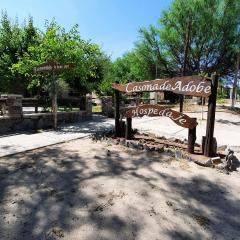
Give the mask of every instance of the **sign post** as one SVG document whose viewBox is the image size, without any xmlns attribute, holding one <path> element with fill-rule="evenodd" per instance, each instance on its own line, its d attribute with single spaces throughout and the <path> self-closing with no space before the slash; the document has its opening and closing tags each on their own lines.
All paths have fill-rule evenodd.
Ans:
<svg viewBox="0 0 240 240">
<path fill-rule="evenodd" d="M 195 127 L 191 129 L 189 127 L 188 134 L 188 153 L 189 153 L 193 154 L 194 152 L 194 147 L 196 139 L 196 125 Z M 198 119 L 194 118 L 192 118 L 196 120 L 195 121 Z"/>
<path fill-rule="evenodd" d="M 125 137 L 128 141 L 129 140 L 132 138 L 132 118 L 126 118 L 126 128 Z"/>
<path fill-rule="evenodd" d="M 218 76 L 216 75 L 212 75 L 212 93 L 209 98 L 208 107 L 208 113 L 206 131 L 206 137 L 204 151 L 204 155 L 208 157 L 211 157 L 215 155 L 214 148 L 213 149 L 214 141 L 213 137 L 214 135 L 215 117 L 216 105 L 217 94 L 218 80 Z"/>
<path fill-rule="evenodd" d="M 217 93 L 218 77 L 214 74 L 211 79 L 200 76 L 186 76 L 161 79 L 156 79 L 151 81 L 135 82 L 131 82 L 125 85 L 120 84 L 117 82 L 112 85 L 112 87 L 115 91 L 115 135 L 119 136 L 120 123 L 119 102 L 119 92 L 123 92 L 130 95 L 142 92 L 158 92 L 169 91 L 177 94 L 184 95 L 202 97 L 209 97 L 208 114 L 206 133 L 206 140 L 204 146 L 204 156 L 214 156 L 213 145 L 214 145 L 213 138 L 215 117 Z M 188 136 L 188 153 L 194 153 L 194 147 L 196 139 L 196 127 L 198 123 L 196 118 L 191 118 L 180 111 L 180 112 L 175 111 L 166 107 L 160 106 L 156 104 L 148 104 L 138 105 L 137 106 L 125 108 L 121 110 L 121 114 L 126 118 L 126 130 L 125 135 L 127 139 L 131 139 L 131 126 L 133 117 L 152 116 L 163 116 L 168 117 L 178 125 L 189 129 Z"/>
<path fill-rule="evenodd" d="M 115 135 L 116 137 L 120 136 L 120 92 L 118 90 L 114 90 L 114 109 L 115 125 Z M 116 81 L 116 85 L 117 84 L 120 82 Z"/>
<path fill-rule="evenodd" d="M 71 63 L 64 64 L 60 64 L 56 61 L 50 60 L 43 64 L 41 64 L 35 67 L 34 69 L 34 73 L 52 73 L 52 92 L 52 104 L 53 120 L 53 124 L 55 130 L 57 127 L 57 94 L 56 83 L 56 79 L 55 72 L 66 70 L 75 67 L 75 64 Z"/>
</svg>

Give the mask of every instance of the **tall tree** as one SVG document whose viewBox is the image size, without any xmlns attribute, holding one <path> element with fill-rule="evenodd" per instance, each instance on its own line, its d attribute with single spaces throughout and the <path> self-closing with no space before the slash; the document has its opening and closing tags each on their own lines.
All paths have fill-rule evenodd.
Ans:
<svg viewBox="0 0 240 240">
<path fill-rule="evenodd" d="M 55 21 L 50 22 L 46 22 L 46 31 L 41 33 L 40 38 L 40 44 L 28 47 L 28 52 L 25 52 L 23 57 L 20 57 L 18 62 L 12 66 L 13 71 L 22 74 L 31 80 L 29 87 L 39 86 L 37 87 L 44 87 L 50 95 L 52 99 L 52 109 L 54 116 L 54 127 L 57 128 L 57 97 L 62 86 L 66 87 L 67 84 L 76 84 L 76 79 L 87 88 L 92 90 L 98 76 L 99 65 L 101 65 L 101 59 L 104 57 L 98 45 L 85 41 L 80 38 L 77 25 L 67 32 L 64 28 L 59 26 Z M 41 74 L 36 73 L 32 70 L 40 64 L 45 63 L 49 61 L 54 61 L 60 64 L 73 63 L 75 64 L 75 68 L 71 70 L 60 73 L 58 75 L 54 74 L 46 74 L 43 79 Z"/>
<path fill-rule="evenodd" d="M 20 27 L 17 20 L 13 22 L 10 20 L 6 12 L 3 12 L 1 17 L 0 24 L 0 76 L 1 74 L 0 83 L 0 92 L 7 92 L 16 93 L 24 91 L 24 90 L 28 84 L 27 79 L 22 75 L 18 73 L 11 70 L 12 65 L 18 62 L 18 59 L 24 55 L 28 50 L 29 47 L 38 43 L 38 34 L 37 29 L 33 26 L 33 22 L 32 18 L 29 18 L 22 27 Z"/>
<path fill-rule="evenodd" d="M 239 17 L 240 5 L 238 0 L 175 0 L 169 10 L 164 12 L 160 20 L 160 24 L 158 28 L 163 52 L 167 52 L 169 60 L 172 61 L 179 71 L 182 67 L 184 62 L 184 43 L 187 27 L 187 23 L 191 17 L 191 27 L 189 56 L 186 63 L 186 71 L 188 74 L 199 73 L 202 71 L 208 73 L 217 72 L 221 74 L 227 74 L 232 67 L 235 54 L 236 54 L 233 49 L 238 39 L 237 29 L 239 22 Z"/>
</svg>

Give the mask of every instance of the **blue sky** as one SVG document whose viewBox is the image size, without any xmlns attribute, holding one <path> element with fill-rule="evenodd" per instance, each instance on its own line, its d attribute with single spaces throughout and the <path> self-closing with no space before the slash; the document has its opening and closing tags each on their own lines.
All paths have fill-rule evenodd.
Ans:
<svg viewBox="0 0 240 240">
<path fill-rule="evenodd" d="M 98 43 L 113 59 L 120 56 L 127 51 L 132 49 L 134 43 L 138 38 L 138 29 L 142 26 L 147 26 L 151 24 L 156 24 L 161 14 L 162 10 L 166 10 L 170 6 L 171 0 L 0 0 L 0 8 L 7 11 L 10 17 L 13 18 L 17 17 L 20 23 L 27 17 L 30 15 L 33 17 L 35 25 L 41 29 L 43 28 L 45 19 L 51 20 L 52 18 L 56 19 L 58 23 L 68 29 L 75 24 L 79 24 L 80 35 L 85 39 L 90 39 L 94 42 Z"/>
</svg>

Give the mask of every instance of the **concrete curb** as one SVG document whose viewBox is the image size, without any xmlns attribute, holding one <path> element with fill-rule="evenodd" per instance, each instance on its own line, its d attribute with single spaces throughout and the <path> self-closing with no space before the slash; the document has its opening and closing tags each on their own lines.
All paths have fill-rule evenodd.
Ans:
<svg viewBox="0 0 240 240">
<path fill-rule="evenodd" d="M 3 155 L 0 155 L 0 159 L 6 157 L 15 155 L 23 153 L 28 152 L 35 150 L 41 149 L 47 147 L 55 145 L 57 145 L 69 142 L 80 139 L 87 138 L 90 136 L 91 136 L 91 134 L 87 134 L 87 135 L 71 139 L 61 141 L 54 143 L 52 143 L 44 145 L 37 147 L 35 147 L 23 150 L 17 151 L 12 153 L 8 153 Z"/>
</svg>

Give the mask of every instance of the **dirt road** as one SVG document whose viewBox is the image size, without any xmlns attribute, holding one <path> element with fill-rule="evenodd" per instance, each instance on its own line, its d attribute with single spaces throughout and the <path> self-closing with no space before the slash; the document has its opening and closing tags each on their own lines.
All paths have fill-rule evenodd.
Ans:
<svg viewBox="0 0 240 240">
<path fill-rule="evenodd" d="M 239 185 L 240 175 L 238 171 L 228 175 L 218 172 L 214 169 L 203 168 L 183 160 L 177 161 L 166 155 L 161 156 L 143 152 L 137 152 L 118 146 L 114 146 L 93 142 L 89 139 L 82 139 L 0 159 L 0 240 L 7 240 L 49 240 L 55 239 L 78 240 L 126 240 L 135 239 L 139 240 L 176 239 L 238 239 L 240 227 L 240 190 Z"/>
</svg>

